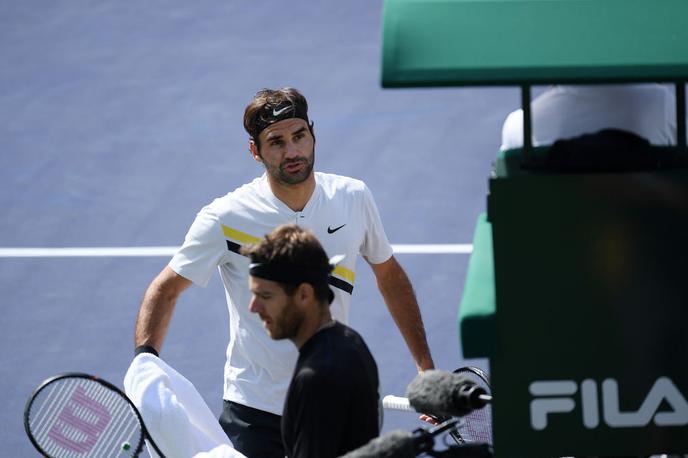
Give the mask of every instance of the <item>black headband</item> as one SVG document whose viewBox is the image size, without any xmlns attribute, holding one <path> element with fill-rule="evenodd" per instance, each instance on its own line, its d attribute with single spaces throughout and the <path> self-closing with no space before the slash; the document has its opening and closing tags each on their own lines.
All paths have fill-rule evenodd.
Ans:
<svg viewBox="0 0 688 458">
<path fill-rule="evenodd" d="M 324 286 L 328 287 L 329 295 L 329 304 L 333 301 L 334 295 L 328 285 L 329 281 L 329 274 L 335 266 L 330 266 L 329 272 L 310 270 L 295 269 L 293 266 L 276 263 L 269 264 L 263 263 L 251 263 L 249 267 L 249 272 L 251 276 L 277 282 L 293 285 L 299 285 L 302 283 L 308 283 L 314 286 Z"/>
<path fill-rule="evenodd" d="M 285 101 L 274 107 L 273 105 L 267 104 L 261 109 L 256 118 L 253 131 L 251 133 L 252 138 L 256 141 L 262 131 L 269 126 L 275 123 L 286 119 L 297 118 L 303 119 L 306 123 L 310 125 L 306 109 L 299 104 L 295 104 L 290 101 Z"/>
</svg>

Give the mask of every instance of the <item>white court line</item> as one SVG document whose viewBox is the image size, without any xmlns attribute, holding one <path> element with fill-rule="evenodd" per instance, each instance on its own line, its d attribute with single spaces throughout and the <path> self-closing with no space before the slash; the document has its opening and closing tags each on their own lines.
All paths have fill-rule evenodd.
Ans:
<svg viewBox="0 0 688 458">
<path fill-rule="evenodd" d="M 0 257 L 8 258 L 11 257 L 141 257 L 170 256 L 175 253 L 178 247 L 78 247 L 38 248 L 0 248 Z"/>
<path fill-rule="evenodd" d="M 44 247 L 28 248 L 20 247 L 4 248 L 0 247 L 0 258 L 24 258 L 81 257 L 166 257 L 171 256 L 177 251 L 178 247 L 172 246 L 161 246 L 157 247 L 64 247 L 48 248 Z M 470 254 L 472 250 L 472 244 L 393 244 L 392 246 L 395 254 Z"/>
<path fill-rule="evenodd" d="M 473 244 L 393 244 L 392 246 L 395 254 L 471 254 L 473 249 Z"/>
</svg>

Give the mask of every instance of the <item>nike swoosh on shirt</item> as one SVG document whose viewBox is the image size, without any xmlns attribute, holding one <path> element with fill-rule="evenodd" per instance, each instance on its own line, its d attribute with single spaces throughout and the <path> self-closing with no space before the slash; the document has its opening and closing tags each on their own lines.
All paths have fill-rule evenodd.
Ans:
<svg viewBox="0 0 688 458">
<path fill-rule="evenodd" d="M 291 108 L 292 108 L 290 104 L 289 106 L 283 107 L 283 108 L 279 110 L 273 109 L 273 116 L 278 116 L 287 110 Z"/>
<path fill-rule="evenodd" d="M 329 226 L 328 226 L 327 230 L 328 234 L 332 234 L 340 229 L 346 225 L 346 223 L 342 225 L 335 228 L 334 229 Z"/>
</svg>

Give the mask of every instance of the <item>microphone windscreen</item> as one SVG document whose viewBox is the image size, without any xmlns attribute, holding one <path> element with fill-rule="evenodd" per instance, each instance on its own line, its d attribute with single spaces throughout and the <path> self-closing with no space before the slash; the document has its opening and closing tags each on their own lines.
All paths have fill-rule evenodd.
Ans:
<svg viewBox="0 0 688 458">
<path fill-rule="evenodd" d="M 464 387 L 476 385 L 473 381 L 464 376 L 437 370 L 429 370 L 420 374 L 408 385 L 406 394 L 412 407 L 418 412 L 439 417 L 464 416 L 472 410 L 462 400 L 459 395 Z"/>
<path fill-rule="evenodd" d="M 348 453 L 340 458 L 416 458 L 416 452 L 413 437 L 410 432 L 400 430 L 396 430 L 379 437 L 373 439 L 365 445 Z"/>
</svg>

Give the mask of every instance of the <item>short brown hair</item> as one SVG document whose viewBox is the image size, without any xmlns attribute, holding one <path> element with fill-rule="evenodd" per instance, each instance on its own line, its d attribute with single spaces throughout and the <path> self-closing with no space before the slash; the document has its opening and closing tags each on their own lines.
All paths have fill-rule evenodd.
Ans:
<svg viewBox="0 0 688 458">
<path fill-rule="evenodd" d="M 280 284 L 287 294 L 291 296 L 301 283 L 308 283 L 313 286 L 317 300 L 321 303 L 331 303 L 333 294 L 328 285 L 328 279 L 332 268 L 326 253 L 313 233 L 293 224 L 279 226 L 258 243 L 241 248 L 241 253 L 251 259 L 250 274 L 254 276 L 274 281 Z"/>
<path fill-rule="evenodd" d="M 260 133 L 267 127 L 272 124 L 285 119 L 294 118 L 300 118 L 305 120 L 308 126 L 312 136 L 313 134 L 313 123 L 309 121 L 308 114 L 308 105 L 306 99 L 297 89 L 289 87 L 284 87 L 276 90 L 270 89 L 263 89 L 257 92 L 252 100 L 246 107 L 243 120 L 244 127 L 251 139 L 255 142 L 257 147 L 260 148 L 259 139 Z"/>
</svg>

